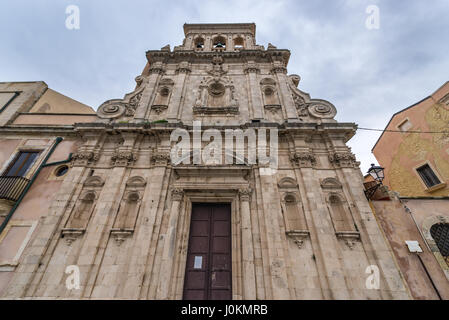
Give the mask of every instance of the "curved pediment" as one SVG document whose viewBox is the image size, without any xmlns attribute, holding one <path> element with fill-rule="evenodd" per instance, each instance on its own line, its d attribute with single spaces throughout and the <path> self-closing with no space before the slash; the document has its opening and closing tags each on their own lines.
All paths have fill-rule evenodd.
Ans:
<svg viewBox="0 0 449 320">
<path fill-rule="evenodd" d="M 144 178 L 140 176 L 134 176 L 130 178 L 129 178 L 126 184 L 126 186 L 131 187 L 144 187 L 146 186 L 146 182 Z"/>
<path fill-rule="evenodd" d="M 104 184 L 104 180 L 99 176 L 90 176 L 92 177 L 88 177 L 84 183 L 84 186 L 91 187 L 102 187 Z"/>
<path fill-rule="evenodd" d="M 274 79 L 270 78 L 265 78 L 260 81 L 260 85 L 264 86 L 267 85 L 276 86 L 276 81 Z"/>
<path fill-rule="evenodd" d="M 296 180 L 290 177 L 283 177 L 278 183 L 278 187 L 281 188 L 297 188 L 298 186 Z"/>
<path fill-rule="evenodd" d="M 321 187 L 324 189 L 340 189 L 342 188 L 342 184 L 335 178 L 329 177 L 330 178 L 325 178 L 325 179 L 321 181 Z"/>
<path fill-rule="evenodd" d="M 163 78 L 165 79 L 161 79 L 159 83 L 159 86 L 174 86 L 174 81 L 172 79 L 168 78 Z"/>
</svg>

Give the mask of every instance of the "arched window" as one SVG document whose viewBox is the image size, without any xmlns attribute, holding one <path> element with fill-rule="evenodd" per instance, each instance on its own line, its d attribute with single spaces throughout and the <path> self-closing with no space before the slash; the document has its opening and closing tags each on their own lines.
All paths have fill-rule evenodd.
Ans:
<svg viewBox="0 0 449 320">
<path fill-rule="evenodd" d="M 156 96 L 153 102 L 153 105 L 160 106 L 168 106 L 172 90 L 174 84 L 173 80 L 167 78 L 160 81 Z"/>
<path fill-rule="evenodd" d="M 225 49 L 226 47 L 226 41 L 223 37 L 219 36 L 215 38 L 214 39 L 213 44 L 213 48 L 220 49 Z"/>
<path fill-rule="evenodd" d="M 295 195 L 288 193 L 284 198 L 285 211 L 285 215 L 286 231 L 294 231 L 303 230 L 307 229 L 303 211 L 299 205 Z"/>
<path fill-rule="evenodd" d="M 265 101 L 265 105 L 279 105 L 279 102 L 277 94 L 274 87 L 270 86 L 267 86 L 263 88 L 264 99 Z"/>
<path fill-rule="evenodd" d="M 138 192 L 131 192 L 126 195 L 122 201 L 117 218 L 114 224 L 114 228 L 121 229 L 133 229 L 134 227 L 137 214 L 139 208 L 139 204 L 140 196 Z"/>
<path fill-rule="evenodd" d="M 197 38 L 195 40 L 195 47 L 196 49 L 200 49 L 204 48 L 204 39 L 201 37 Z"/>
<path fill-rule="evenodd" d="M 439 223 L 433 225 L 430 230 L 431 235 L 437 245 L 438 248 L 441 254 L 445 259 L 448 264 L 449 264 L 449 224 L 447 223 Z"/>
<path fill-rule="evenodd" d="M 86 228 L 89 219 L 93 208 L 95 199 L 96 197 L 94 192 L 88 192 L 81 197 L 78 205 L 75 210 L 74 214 L 70 220 L 67 227 L 70 228 L 77 228 L 81 229 Z"/>
<path fill-rule="evenodd" d="M 234 48 L 237 49 L 242 49 L 244 46 L 244 42 L 243 38 L 239 37 L 238 36 L 235 40 L 234 38 Z"/>
<path fill-rule="evenodd" d="M 335 195 L 331 195 L 329 198 L 329 201 L 331 209 L 332 217 L 334 224 L 335 228 L 337 232 L 342 231 L 348 231 L 352 229 L 353 228 L 350 228 L 347 220 L 346 215 L 345 209 L 341 200 L 339 196 Z"/>
</svg>

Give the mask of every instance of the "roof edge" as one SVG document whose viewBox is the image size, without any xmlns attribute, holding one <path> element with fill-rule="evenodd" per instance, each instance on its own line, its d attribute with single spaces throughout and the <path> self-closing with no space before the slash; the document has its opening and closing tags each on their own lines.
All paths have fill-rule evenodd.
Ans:
<svg viewBox="0 0 449 320">
<path fill-rule="evenodd" d="M 397 112 L 392 115 L 389 121 L 385 127 L 384 130 L 372 148 L 371 150 L 372 154 L 374 150 L 377 145 L 387 129 L 391 123 L 394 117 L 399 114 L 420 104 L 428 99 L 430 99 L 432 98 L 431 94 L 430 96 L 428 96 L 418 102 L 415 103 Z"/>
<path fill-rule="evenodd" d="M 208 29 L 239 28 L 248 28 L 250 29 L 253 36 L 255 36 L 256 30 L 256 24 L 254 23 L 195 23 L 189 24 L 191 23 L 185 23 L 183 26 L 184 33 L 185 37 L 188 34 L 189 30 L 197 28 L 200 29 Z"/>
</svg>

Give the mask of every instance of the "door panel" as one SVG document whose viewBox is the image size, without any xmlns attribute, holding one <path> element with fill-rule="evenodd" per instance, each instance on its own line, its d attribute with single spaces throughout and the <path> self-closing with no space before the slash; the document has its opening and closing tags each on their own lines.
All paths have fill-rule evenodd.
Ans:
<svg viewBox="0 0 449 320">
<path fill-rule="evenodd" d="M 190 228 L 189 243 L 184 286 L 184 299 L 191 300 L 205 299 L 220 300 L 230 300 L 232 297 L 232 277 L 231 273 L 232 269 L 231 258 L 231 208 L 229 204 L 193 204 L 192 209 L 192 215 Z"/>
</svg>

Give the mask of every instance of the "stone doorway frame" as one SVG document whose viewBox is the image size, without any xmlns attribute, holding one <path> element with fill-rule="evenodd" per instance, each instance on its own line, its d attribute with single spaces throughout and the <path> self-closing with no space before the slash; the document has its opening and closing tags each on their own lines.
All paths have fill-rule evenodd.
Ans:
<svg viewBox="0 0 449 320">
<path fill-rule="evenodd" d="M 184 194 L 183 206 L 180 213 L 181 218 L 178 225 L 180 237 L 178 241 L 179 254 L 177 254 L 175 264 L 177 268 L 175 272 L 176 280 L 174 291 L 176 300 L 181 300 L 183 296 L 183 290 L 187 258 L 188 244 L 190 232 L 190 226 L 192 211 L 192 203 L 226 203 L 231 205 L 231 248 L 232 270 L 232 300 L 243 300 L 242 252 L 241 247 L 240 202 L 238 189 L 200 189 L 190 189 L 183 188 Z"/>
</svg>

